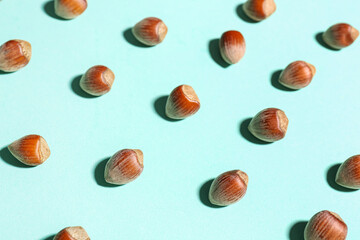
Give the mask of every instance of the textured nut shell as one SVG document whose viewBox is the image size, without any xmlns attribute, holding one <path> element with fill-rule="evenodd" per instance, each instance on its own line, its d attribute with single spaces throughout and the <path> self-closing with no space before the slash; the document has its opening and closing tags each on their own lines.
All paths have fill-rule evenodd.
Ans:
<svg viewBox="0 0 360 240">
<path fill-rule="evenodd" d="M 341 49 L 346 47 L 350 45 L 357 39 L 359 35 L 359 31 L 350 25 L 345 23 L 340 23 L 332 26 L 323 34 L 323 39 L 326 44 L 335 49 Z"/>
<path fill-rule="evenodd" d="M 328 211 L 321 211 L 312 217 L 306 226 L 304 233 L 305 240 L 345 240 L 347 233 L 347 226 L 338 214 Z"/>
<path fill-rule="evenodd" d="M 360 155 L 355 155 L 346 160 L 339 168 L 336 175 L 336 183 L 342 186 L 353 189 L 360 189 Z"/>
<path fill-rule="evenodd" d="M 276 5 L 274 1 L 275 0 L 249 0 L 243 5 L 243 9 L 246 15 L 252 19 L 256 21 L 260 21 L 265 19 L 272 15 L 276 10 Z"/>
<path fill-rule="evenodd" d="M 240 32 L 236 31 L 227 31 L 222 35 L 219 43 L 220 51 L 222 57 L 226 62 L 230 64 L 234 64 L 240 61 L 244 55 L 245 53 L 246 47 L 245 40 L 243 36 Z"/>
<path fill-rule="evenodd" d="M 101 65 L 96 65 L 98 66 L 91 67 L 82 77 L 80 81 L 80 86 L 83 90 L 89 94 L 96 96 L 100 96 L 105 94 L 110 91 L 115 78 L 114 74 L 110 69 L 106 67 Z"/>
<path fill-rule="evenodd" d="M 249 125 L 249 130 L 253 135 L 261 140 L 268 142 L 272 142 L 280 140 L 285 137 L 287 130 L 289 120 L 283 111 L 279 109 L 275 108 L 268 108 L 258 113 L 251 121 Z"/>
<path fill-rule="evenodd" d="M 32 52 L 31 44 L 29 42 L 22 40 L 10 40 L 2 45 L 0 48 L 0 70 L 4 71 L 5 72 L 13 72 L 19 70 L 24 67 L 28 64 L 31 58 Z"/>
<path fill-rule="evenodd" d="M 48 145 L 44 138 L 38 135 L 28 135 L 15 141 L 8 146 L 9 151 L 11 152 L 13 156 L 23 163 L 30 166 L 35 166 L 41 164 L 49 158 L 50 154 L 50 150 Z"/>
<path fill-rule="evenodd" d="M 55 11 L 56 15 L 57 15 L 62 18 L 67 19 L 72 19 L 77 17 L 83 13 L 86 10 L 87 6 L 87 0 L 56 0 L 54 1 Z"/>
<path fill-rule="evenodd" d="M 128 149 L 124 149 L 114 154 L 109 160 L 106 165 L 105 170 L 105 174 L 104 172 L 106 182 L 113 184 L 120 185 L 126 184 L 134 180 L 139 177 L 143 170 L 143 154 L 141 150 L 135 149 L 136 150 Z"/>
<path fill-rule="evenodd" d="M 85 229 L 80 226 L 75 226 L 77 227 L 68 227 L 60 231 L 54 238 L 54 240 L 90 240 L 90 238 L 85 230 Z"/>
<path fill-rule="evenodd" d="M 224 173 L 219 176 L 212 182 L 209 193 L 209 199 L 212 204 L 220 206 L 226 206 L 234 203 L 240 200 L 245 194 L 247 189 L 248 181 L 248 176 L 246 173 L 239 170 L 229 171 Z"/>
<path fill-rule="evenodd" d="M 142 20 L 135 25 L 132 29 L 132 31 L 136 39 L 142 43 L 149 46 L 153 46 L 158 44 L 162 42 L 164 39 L 166 35 L 168 30 L 167 27 L 162 20 L 154 17 L 150 17 Z"/>
<path fill-rule="evenodd" d="M 293 89 L 300 89 L 305 87 L 309 85 L 311 82 L 316 72 L 316 68 L 311 64 L 303 61 L 296 61 L 294 62 L 289 64 L 281 74 L 279 80 L 280 83 L 286 87 Z"/>
<path fill-rule="evenodd" d="M 172 91 L 167 100 L 165 112 L 168 117 L 174 119 L 183 119 L 195 114 L 200 108 L 200 101 L 197 95 L 192 87 L 188 85 L 180 85 Z"/>
</svg>

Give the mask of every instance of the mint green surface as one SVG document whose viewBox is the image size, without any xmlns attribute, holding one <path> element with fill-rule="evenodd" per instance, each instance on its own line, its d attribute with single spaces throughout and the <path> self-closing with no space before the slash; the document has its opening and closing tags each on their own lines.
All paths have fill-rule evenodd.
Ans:
<svg viewBox="0 0 360 240">
<path fill-rule="evenodd" d="M 277 0 L 277 11 L 268 19 L 259 23 L 250 23 L 239 17 L 236 9 L 243 2 L 232 0 L 224 1 L 204 0 L 182 1 L 154 0 L 89 0 L 89 5 L 84 14 L 72 21 L 65 21 L 54 18 L 48 2 L 41 0 L 2 0 L 0 4 L 1 44 L 11 39 L 24 39 L 32 44 L 33 54 L 30 64 L 16 73 L 0 75 L 0 148 L 5 147 L 13 141 L 27 134 L 40 134 L 46 139 L 51 149 L 51 156 L 43 165 L 33 168 L 25 168 L 10 157 L 4 148 L 0 153 L 0 238 L 10 240 L 50 240 L 58 231 L 67 226 L 82 225 L 93 240 L 184 239 L 254 239 L 301 240 L 304 223 L 320 210 L 336 211 L 349 226 L 348 240 L 360 239 L 359 191 L 345 192 L 333 185 L 334 168 L 328 172 L 329 168 L 360 152 L 359 102 L 360 74 L 359 62 L 360 40 L 342 51 L 332 51 L 320 45 L 315 36 L 337 22 L 347 22 L 360 29 L 359 0 L 306 0 L 300 1 Z M 257 144 L 250 140 L 245 128 L 240 129 L 241 123 L 266 107 L 276 107 L 284 110 L 290 121 L 286 139 L 272 144 Z M 205 196 L 208 184 L 202 185 L 223 172 L 239 168 L 250 176 L 247 194 L 240 202 L 225 208 L 213 208 L 207 205 Z M 128 185 L 110 188 L 103 180 L 104 160 L 122 148 L 138 148 L 144 152 L 144 171 L 138 179 Z M 195 89 L 201 101 L 201 109 L 195 116 L 182 121 L 172 122 L 162 118 L 164 97 L 180 84 L 189 84 Z M 238 64 L 224 68 L 211 58 L 209 42 L 220 37 L 223 32 L 232 29 L 241 31 L 245 38 L 247 47 L 245 57 Z M 286 91 L 279 89 L 271 83 L 271 75 L 296 60 L 306 60 L 317 67 L 316 76 L 308 87 L 299 91 Z M 167 24 L 169 31 L 163 43 L 153 48 L 138 47 L 128 42 L 122 33 L 147 16 L 158 16 Z M 79 76 L 92 66 L 99 64 L 106 65 L 114 71 L 116 78 L 112 89 L 108 94 L 98 98 L 83 98 L 76 83 Z"/>
</svg>

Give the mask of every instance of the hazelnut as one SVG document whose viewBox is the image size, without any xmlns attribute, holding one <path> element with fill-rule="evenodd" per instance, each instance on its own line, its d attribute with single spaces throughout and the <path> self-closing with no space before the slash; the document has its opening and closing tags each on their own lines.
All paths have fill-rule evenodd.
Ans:
<svg viewBox="0 0 360 240">
<path fill-rule="evenodd" d="M 55 11 L 56 15 L 57 15 L 62 18 L 67 19 L 73 19 L 79 16 L 80 15 L 86 10 L 87 6 L 87 0 L 56 0 L 54 1 Z"/>
<path fill-rule="evenodd" d="M 41 164 L 49 158 L 50 154 L 50 150 L 48 145 L 44 138 L 38 135 L 28 135 L 15 141 L 8 146 L 9 151 L 11 152 L 13 156 L 23 163 L 30 166 L 36 166 Z"/>
<path fill-rule="evenodd" d="M 7 42 L 0 46 L 0 70 L 4 71 L 5 72 L 13 72 L 18 70 L 26 66 L 29 62 L 31 58 L 32 52 L 31 44 L 29 42 L 22 40 L 11 40 Z"/>
<path fill-rule="evenodd" d="M 335 49 L 341 49 L 346 47 L 350 45 L 357 39 L 359 35 L 359 31 L 355 28 L 348 24 L 344 23 L 340 23 L 332 26 L 323 34 L 323 39 L 326 44 Z"/>
<path fill-rule="evenodd" d="M 173 90 L 167 99 L 165 112 L 168 117 L 174 119 L 184 119 L 195 114 L 200 108 L 200 101 L 197 95 L 192 87 L 188 85 L 180 85 Z"/>
<path fill-rule="evenodd" d="M 244 4 L 243 5 L 243 9 L 246 15 L 250 18 L 256 21 L 261 21 L 267 18 L 273 14 L 276 10 L 276 5 L 274 1 L 275 0 L 249 0 Z"/>
<path fill-rule="evenodd" d="M 80 226 L 75 226 L 77 227 L 68 227 L 62 230 L 55 236 L 53 240 L 90 240 L 90 238 L 85 230 L 85 229 Z"/>
<path fill-rule="evenodd" d="M 243 36 L 240 32 L 236 31 L 228 31 L 222 34 L 219 44 L 220 50 L 220 52 L 222 57 L 226 62 L 230 64 L 234 64 L 240 61 L 244 55 L 246 47 L 245 40 Z"/>
<path fill-rule="evenodd" d="M 316 68 L 311 64 L 303 61 L 297 61 L 290 63 L 281 74 L 279 80 L 280 83 L 286 87 L 290 88 L 291 89 L 300 89 L 305 87 L 309 85 L 313 78 L 316 72 Z"/>
<path fill-rule="evenodd" d="M 134 180 L 139 177 L 143 170 L 143 151 L 136 149 L 125 149 L 120 151 L 119 151 L 112 156 L 109 160 L 106 165 L 104 174 L 106 182 L 117 185 L 121 185 L 126 184 Z"/>
<path fill-rule="evenodd" d="M 224 173 L 219 176 L 212 182 L 209 193 L 209 199 L 212 204 L 220 206 L 227 206 L 236 202 L 240 200 L 245 194 L 247 189 L 248 181 L 248 176 L 246 173 L 239 170 L 229 171 Z"/>
<path fill-rule="evenodd" d="M 100 96 L 105 94 L 110 91 L 115 78 L 115 76 L 113 72 L 108 68 L 104 66 L 99 65 L 91 67 L 85 74 L 84 74 L 80 80 L 80 87 L 87 93 L 94 96 Z"/>
<path fill-rule="evenodd" d="M 355 155 L 346 160 L 345 162 L 341 164 L 337 172 L 336 177 L 336 183 L 342 186 L 353 189 L 360 189 L 360 155 Z"/>
<path fill-rule="evenodd" d="M 264 110 L 263 110 L 256 115 L 251 121 L 248 128 L 251 133 L 256 137 L 261 140 L 268 142 L 274 142 L 280 140 L 285 137 L 287 131 L 288 123 L 289 122 L 287 117 L 283 111 L 279 109 L 275 108 L 269 108 Z"/>
<path fill-rule="evenodd" d="M 142 43 L 148 46 L 154 46 L 162 42 L 164 39 L 166 35 L 168 30 L 167 27 L 161 19 L 153 17 L 149 17 L 142 20 L 135 25 L 132 29 L 132 31 L 136 39 Z"/>
<path fill-rule="evenodd" d="M 324 210 L 318 213 L 313 216 L 307 224 L 305 228 L 304 235 L 305 240 L 345 240 L 347 235 L 347 226 L 340 216 L 336 213 Z"/>
</svg>

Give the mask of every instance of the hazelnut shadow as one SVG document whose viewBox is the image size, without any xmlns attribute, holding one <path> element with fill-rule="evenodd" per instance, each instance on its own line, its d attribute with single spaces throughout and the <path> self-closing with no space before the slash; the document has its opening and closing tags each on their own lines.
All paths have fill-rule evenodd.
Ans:
<svg viewBox="0 0 360 240">
<path fill-rule="evenodd" d="M 82 90 L 80 86 L 80 82 L 82 75 L 77 75 L 79 76 L 74 77 L 71 82 L 71 88 L 74 93 L 81 97 L 86 98 L 97 98 L 100 96 L 94 96 L 89 94 Z"/>
<path fill-rule="evenodd" d="M 54 2 L 53 0 L 47 2 L 43 5 L 43 9 L 46 14 L 51 17 L 55 19 L 65 21 L 69 21 L 66 19 L 60 18 L 60 17 L 56 15 L 55 11 Z"/>
<path fill-rule="evenodd" d="M 154 109 L 159 116 L 165 120 L 171 122 L 177 122 L 182 120 L 180 119 L 172 119 L 166 116 L 165 111 L 166 104 L 168 96 L 166 95 L 164 96 L 159 97 L 154 101 L 153 106 L 154 104 Z"/>
<path fill-rule="evenodd" d="M 47 236 L 49 237 L 42 238 L 39 240 L 53 240 L 56 235 L 54 234 L 52 235 Z"/>
<path fill-rule="evenodd" d="M 241 4 L 237 6 L 235 11 L 236 11 L 237 14 L 239 18 L 248 23 L 258 23 L 258 21 L 256 21 L 247 16 L 243 9 L 243 5 L 245 4 Z"/>
<path fill-rule="evenodd" d="M 111 157 L 107 157 L 99 162 L 96 166 L 94 172 L 94 176 L 96 183 L 100 186 L 108 188 L 113 188 L 122 186 L 124 185 L 117 185 L 111 184 L 105 181 L 104 173 L 106 164 L 110 158 Z"/>
<path fill-rule="evenodd" d="M 244 138 L 250 142 L 256 144 L 260 145 L 264 145 L 271 144 L 271 142 L 266 142 L 259 139 L 252 135 L 252 134 L 248 129 L 248 127 L 252 119 L 253 118 L 246 118 L 248 119 L 244 119 L 240 124 L 240 133 L 242 136 Z"/>
<path fill-rule="evenodd" d="M 142 43 L 136 39 L 132 32 L 132 28 L 130 28 L 126 29 L 123 33 L 123 36 L 127 42 L 134 46 L 144 48 L 150 48 L 153 46 L 148 46 Z"/>
<path fill-rule="evenodd" d="M 33 166 L 29 166 L 24 164 L 15 158 L 8 149 L 7 146 L 0 150 L 0 158 L 5 162 L 10 165 L 15 166 L 13 167 L 24 168 L 33 168 Z"/>
<path fill-rule="evenodd" d="M 323 33 L 325 32 L 320 32 L 315 35 L 315 40 L 323 47 L 329 50 L 336 51 L 340 51 L 339 49 L 335 49 L 326 44 L 324 40 L 323 39 Z"/>
<path fill-rule="evenodd" d="M 208 45 L 210 56 L 212 57 L 213 61 L 217 63 L 217 64 L 223 68 L 226 68 L 230 66 L 231 65 L 224 61 L 220 53 L 220 49 L 219 44 L 220 40 L 218 39 L 214 39 L 210 40 Z"/>
<path fill-rule="evenodd" d="M 289 240 L 304 240 L 304 232 L 307 222 L 308 221 L 297 221 L 299 222 L 295 222 L 291 227 L 289 231 Z"/>
<path fill-rule="evenodd" d="M 283 91 L 294 92 L 298 90 L 288 88 L 284 86 L 279 82 L 279 78 L 282 72 L 282 70 L 280 69 L 275 71 L 271 74 L 271 76 L 270 81 L 271 79 L 271 84 L 273 87 Z"/>
<path fill-rule="evenodd" d="M 0 75 L 6 75 L 14 73 L 15 72 L 5 72 L 1 70 L 0 71 Z"/>
<path fill-rule="evenodd" d="M 199 198 L 202 203 L 206 206 L 212 208 L 222 208 L 225 206 L 218 206 L 211 203 L 209 199 L 209 193 L 211 185 L 214 179 L 211 179 L 202 184 L 202 185 L 199 190 Z"/>
<path fill-rule="evenodd" d="M 344 192 L 352 192 L 357 191 L 356 189 L 352 189 L 346 188 L 342 186 L 337 184 L 336 181 L 335 182 L 337 172 L 341 164 L 336 164 L 329 167 L 329 169 L 327 171 L 326 178 L 327 182 L 331 188 L 332 188 L 337 191 Z"/>
</svg>

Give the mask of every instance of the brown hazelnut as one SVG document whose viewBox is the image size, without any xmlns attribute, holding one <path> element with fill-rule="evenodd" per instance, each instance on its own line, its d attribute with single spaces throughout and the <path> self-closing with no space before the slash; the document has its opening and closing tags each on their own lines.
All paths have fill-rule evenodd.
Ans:
<svg viewBox="0 0 360 240">
<path fill-rule="evenodd" d="M 224 173 L 219 176 L 212 182 L 209 193 L 209 199 L 212 204 L 220 206 L 227 206 L 236 202 L 240 200 L 245 194 L 247 189 L 248 181 L 248 176 L 246 173 L 239 170 L 229 171 Z"/>
<path fill-rule="evenodd" d="M 5 72 L 13 72 L 19 70 L 24 67 L 28 64 L 31 58 L 32 52 L 31 44 L 29 42 L 22 40 L 11 40 L 7 42 L 0 46 L 0 70 L 4 71 Z"/>
<path fill-rule="evenodd" d="M 36 166 L 41 164 L 49 158 L 50 154 L 50 150 L 48 145 L 44 138 L 38 135 L 28 135 L 15 141 L 8 146 L 9 151 L 11 152 L 13 156 L 23 163 L 30 166 Z"/>
<path fill-rule="evenodd" d="M 243 36 L 240 32 L 236 31 L 227 31 L 221 36 L 219 44 L 221 56 L 228 64 L 234 64 L 240 61 L 244 55 L 245 53 L 246 47 L 245 40 Z"/>
<path fill-rule="evenodd" d="M 135 25 L 132 29 L 132 31 L 136 39 L 142 43 L 148 46 L 154 46 L 162 42 L 164 39 L 166 35 L 168 30 L 167 27 L 161 19 L 153 17 L 149 17 L 142 20 Z"/>
<path fill-rule="evenodd" d="M 106 165 L 104 174 L 106 182 L 117 185 L 121 185 L 126 184 L 133 181 L 138 177 L 139 177 L 143 170 L 144 165 L 143 164 L 143 151 L 136 149 L 126 149 L 119 151 L 112 156 L 109 160 Z"/>
</svg>

